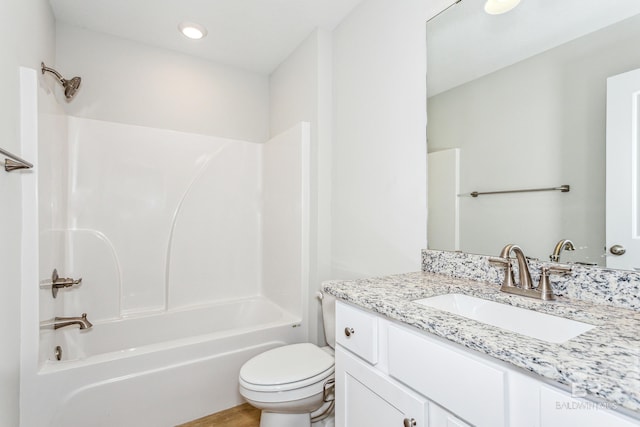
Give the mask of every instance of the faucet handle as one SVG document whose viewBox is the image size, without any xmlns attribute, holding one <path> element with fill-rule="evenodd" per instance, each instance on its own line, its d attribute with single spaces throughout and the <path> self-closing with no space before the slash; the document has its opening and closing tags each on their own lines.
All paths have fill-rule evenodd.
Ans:
<svg viewBox="0 0 640 427">
<path fill-rule="evenodd" d="M 488 260 L 490 264 L 492 264 L 500 266 L 507 267 L 510 263 L 511 262 L 509 258 L 497 257 L 489 257 Z"/>
<path fill-rule="evenodd" d="M 511 258 L 495 257 L 489 257 L 488 262 L 492 264 L 504 267 L 506 268 L 503 282 L 502 287 L 504 288 L 515 287 L 515 279 L 512 267 Z"/>
<path fill-rule="evenodd" d="M 553 264 L 555 265 L 548 266 L 548 271 L 550 274 L 554 274 L 565 275 L 570 274 L 572 271 L 572 267 L 568 265 L 558 264 Z"/>
<path fill-rule="evenodd" d="M 540 291 L 540 295 L 541 299 L 547 301 L 556 299 L 551 286 L 549 279 L 550 268 L 542 266 L 540 280 L 538 286 L 538 290 Z"/>
<path fill-rule="evenodd" d="M 554 274 L 565 275 L 571 273 L 572 269 L 570 266 L 562 265 L 555 265 L 551 266 L 542 266 L 540 280 L 538 285 L 538 289 L 541 295 L 541 299 L 546 301 L 555 300 L 555 296 L 552 289 L 549 278 L 549 274 Z"/>
</svg>

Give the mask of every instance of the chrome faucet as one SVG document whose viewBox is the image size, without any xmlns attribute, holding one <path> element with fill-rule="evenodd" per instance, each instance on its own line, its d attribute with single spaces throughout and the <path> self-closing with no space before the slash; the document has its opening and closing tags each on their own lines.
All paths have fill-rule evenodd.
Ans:
<svg viewBox="0 0 640 427">
<path fill-rule="evenodd" d="M 54 329 L 58 329 L 64 327 L 74 325 L 79 325 L 79 329 L 88 329 L 93 326 L 91 322 L 87 319 L 87 314 L 83 313 L 80 317 L 55 317 L 53 321 L 50 325 L 53 325 Z"/>
<path fill-rule="evenodd" d="M 549 279 L 549 274 L 553 273 L 558 274 L 567 274 L 572 271 L 571 267 L 561 265 L 543 266 L 541 270 L 540 282 L 536 288 L 533 287 L 531 277 L 527 260 L 521 248 L 514 244 L 508 244 L 502 250 L 498 258 L 489 258 L 489 261 L 494 264 L 499 264 L 505 266 L 505 276 L 500 291 L 528 297 L 538 298 L 544 300 L 554 300 L 555 298 Z M 513 251 L 517 257 L 520 284 L 515 283 L 512 266 L 512 262 L 510 256 Z"/>
<path fill-rule="evenodd" d="M 526 258 L 522 250 L 518 245 L 512 244 L 507 244 L 502 250 L 499 256 L 504 259 L 510 260 L 510 254 L 513 252 L 516 256 L 518 264 L 518 268 L 520 283 L 520 287 L 523 289 L 533 289 L 532 281 Z"/>
<path fill-rule="evenodd" d="M 567 239 L 563 239 L 558 242 L 555 247 L 552 255 L 550 255 L 550 260 L 553 262 L 560 262 L 560 255 L 563 250 L 574 251 L 575 247 L 572 241 Z"/>
</svg>

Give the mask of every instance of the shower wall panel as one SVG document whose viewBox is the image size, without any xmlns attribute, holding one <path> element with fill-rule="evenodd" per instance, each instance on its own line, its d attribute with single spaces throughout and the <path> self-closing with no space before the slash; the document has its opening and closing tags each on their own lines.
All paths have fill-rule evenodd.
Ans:
<svg viewBox="0 0 640 427">
<path fill-rule="evenodd" d="M 243 298 L 257 295 L 260 290 L 260 236 L 260 157 L 262 145 L 258 144 L 227 140 L 208 155 L 207 160 L 193 180 L 176 211 L 168 256 L 168 301 L 169 309 L 197 304 L 205 304 L 218 300 Z"/>
<path fill-rule="evenodd" d="M 88 310 L 87 306 L 93 307 L 92 321 L 130 314 L 162 310 L 171 307 L 202 303 L 215 299 L 255 295 L 259 289 L 260 260 L 258 246 L 260 230 L 259 215 L 259 145 L 242 141 L 73 117 L 69 117 L 69 176 L 68 214 L 70 274 L 83 277 L 82 291 L 65 293 L 66 310 Z"/>
<path fill-rule="evenodd" d="M 306 308 L 304 295 L 308 288 L 309 280 L 309 209 L 310 187 L 309 177 L 310 161 L 310 123 L 302 122 L 268 141 L 263 147 L 263 169 L 262 173 L 263 191 L 263 239 L 262 243 L 263 263 L 263 283 L 264 295 L 294 315 L 301 316 Z"/>
<path fill-rule="evenodd" d="M 39 319 L 51 319 L 58 313 L 64 312 L 63 298 L 54 299 L 50 288 L 46 284 L 55 268 L 63 276 L 66 272 L 65 254 L 66 250 L 67 182 L 68 159 L 67 140 L 67 117 L 55 100 L 41 78 L 35 77 L 33 84 L 37 80 L 38 136 L 39 141 L 37 148 L 38 156 L 36 165 L 37 169 L 39 240 L 38 275 L 41 285 L 38 289 L 38 306 Z M 53 347 L 53 330 L 43 329 L 40 332 L 43 345 L 39 347 L 39 360 L 46 360 L 48 353 Z"/>
</svg>

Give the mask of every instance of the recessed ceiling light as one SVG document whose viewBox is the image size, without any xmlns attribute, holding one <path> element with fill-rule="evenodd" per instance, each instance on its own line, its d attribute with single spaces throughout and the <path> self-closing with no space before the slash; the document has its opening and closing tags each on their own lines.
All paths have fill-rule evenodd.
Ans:
<svg viewBox="0 0 640 427">
<path fill-rule="evenodd" d="M 202 26 L 198 24 L 191 22 L 183 22 L 178 25 L 179 31 L 186 37 L 190 39 L 196 40 L 201 39 L 207 35 L 207 30 Z"/>
<path fill-rule="evenodd" d="M 505 13 L 511 10 L 517 6 L 520 2 L 520 0 L 487 0 L 484 7 L 485 12 L 492 15 L 496 15 Z"/>
</svg>

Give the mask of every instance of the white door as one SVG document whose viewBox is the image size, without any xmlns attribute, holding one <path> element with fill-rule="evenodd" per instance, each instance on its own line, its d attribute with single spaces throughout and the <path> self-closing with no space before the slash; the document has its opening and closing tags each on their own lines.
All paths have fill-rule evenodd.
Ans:
<svg viewBox="0 0 640 427">
<path fill-rule="evenodd" d="M 460 149 L 457 148 L 428 153 L 428 249 L 454 251 L 460 250 L 459 219 L 459 187 Z"/>
<path fill-rule="evenodd" d="M 640 139 L 639 135 L 640 115 L 640 69 L 608 78 L 607 83 L 606 166 L 606 237 L 607 267 L 625 269 L 640 269 L 640 176 L 639 171 Z"/>
</svg>

